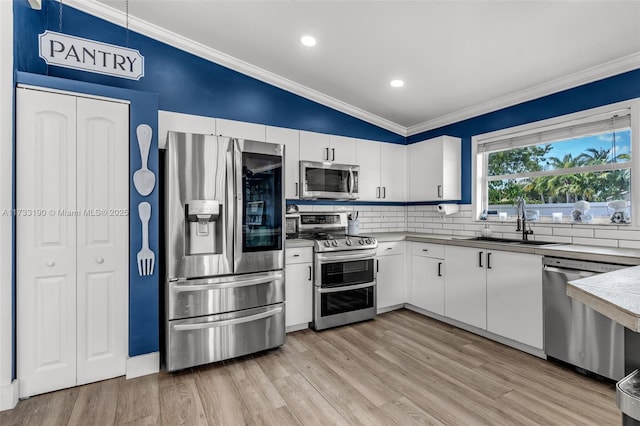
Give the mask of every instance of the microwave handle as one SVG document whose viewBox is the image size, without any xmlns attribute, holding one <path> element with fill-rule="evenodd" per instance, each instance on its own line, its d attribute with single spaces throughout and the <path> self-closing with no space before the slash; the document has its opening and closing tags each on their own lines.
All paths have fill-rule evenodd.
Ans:
<svg viewBox="0 0 640 426">
<path fill-rule="evenodd" d="M 354 175 L 351 167 L 349 167 L 348 172 L 349 172 L 349 176 L 348 187 L 347 187 L 349 195 L 352 196 L 352 194 L 354 187 L 355 184 Z"/>
</svg>

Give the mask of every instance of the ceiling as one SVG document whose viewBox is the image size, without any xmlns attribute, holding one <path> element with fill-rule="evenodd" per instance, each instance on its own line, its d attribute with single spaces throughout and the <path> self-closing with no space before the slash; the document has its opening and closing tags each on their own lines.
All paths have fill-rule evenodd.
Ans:
<svg viewBox="0 0 640 426">
<path fill-rule="evenodd" d="M 128 0 L 131 29 L 137 30 L 150 23 L 236 59 L 242 71 L 348 112 L 399 133 L 415 133 L 452 118 L 475 115 L 640 66 L 640 0 L 562 1 L 294 1 L 252 1 Z M 124 18 L 125 0 L 90 0 L 101 12 Z M 315 36 L 318 44 L 310 49 L 298 41 L 305 33 Z M 397 78 L 405 80 L 404 88 L 392 88 L 389 81 Z"/>
</svg>

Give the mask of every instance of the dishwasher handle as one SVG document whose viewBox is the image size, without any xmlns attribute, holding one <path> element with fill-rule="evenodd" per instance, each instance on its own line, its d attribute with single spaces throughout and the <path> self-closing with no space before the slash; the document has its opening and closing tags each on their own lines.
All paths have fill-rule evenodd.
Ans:
<svg viewBox="0 0 640 426">
<path fill-rule="evenodd" d="M 562 268 L 558 267 L 545 265 L 544 267 L 544 271 L 559 273 L 577 276 L 581 278 L 591 277 L 592 276 L 597 275 L 597 273 L 593 272 Z"/>
</svg>

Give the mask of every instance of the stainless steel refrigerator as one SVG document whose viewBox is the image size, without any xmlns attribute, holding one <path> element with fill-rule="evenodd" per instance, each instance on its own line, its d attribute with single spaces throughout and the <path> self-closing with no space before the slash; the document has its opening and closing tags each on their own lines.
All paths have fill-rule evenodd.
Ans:
<svg viewBox="0 0 640 426">
<path fill-rule="evenodd" d="M 275 144 L 210 135 L 169 132 L 163 166 L 164 198 L 165 263 L 166 276 L 164 300 L 165 319 L 164 342 L 164 363 L 167 370 L 172 371 L 248 354 L 282 345 L 285 339 L 284 270 L 284 145 Z"/>
</svg>

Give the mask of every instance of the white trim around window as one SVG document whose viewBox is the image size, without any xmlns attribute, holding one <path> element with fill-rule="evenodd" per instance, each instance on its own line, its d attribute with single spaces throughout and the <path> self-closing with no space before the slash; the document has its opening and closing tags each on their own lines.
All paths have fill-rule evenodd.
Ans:
<svg viewBox="0 0 640 426">
<path fill-rule="evenodd" d="M 561 138 L 563 134 L 571 132 L 571 128 L 585 128 L 602 126 L 603 121 L 615 114 L 622 116 L 629 116 L 617 124 L 623 127 L 631 127 L 631 158 L 627 164 L 631 169 L 631 196 L 632 226 L 640 226 L 640 99 L 634 99 L 549 119 L 478 135 L 472 136 L 472 201 L 474 216 L 477 221 L 485 204 L 486 205 L 488 195 L 486 190 L 488 179 L 485 173 L 487 169 L 487 155 L 481 154 L 488 146 L 492 150 L 507 149 L 511 146 L 532 145 L 526 141 L 533 135 L 549 135 L 548 139 Z M 599 170 L 620 167 L 616 165 L 603 165 L 594 167 Z M 558 174 L 577 172 L 579 170 L 563 169 Z M 579 172 L 587 172 L 589 168 L 580 168 Z M 540 174 L 549 174 L 549 170 Z M 499 175 L 491 178 L 498 179 Z M 530 174 L 538 174 L 538 171 Z"/>
</svg>

